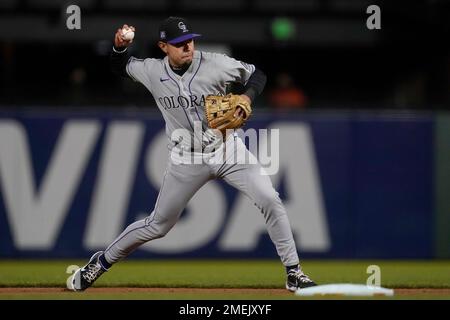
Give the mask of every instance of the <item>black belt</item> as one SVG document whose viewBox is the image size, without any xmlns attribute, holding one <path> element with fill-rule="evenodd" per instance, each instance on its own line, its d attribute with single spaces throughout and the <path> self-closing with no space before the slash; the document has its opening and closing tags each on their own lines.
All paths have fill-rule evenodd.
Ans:
<svg viewBox="0 0 450 320">
<path fill-rule="evenodd" d="M 198 152 L 199 150 L 199 148 L 195 148 L 193 146 L 190 150 L 190 152 Z M 203 153 L 205 151 L 205 147 L 203 146 L 202 145 L 201 152 Z"/>
</svg>

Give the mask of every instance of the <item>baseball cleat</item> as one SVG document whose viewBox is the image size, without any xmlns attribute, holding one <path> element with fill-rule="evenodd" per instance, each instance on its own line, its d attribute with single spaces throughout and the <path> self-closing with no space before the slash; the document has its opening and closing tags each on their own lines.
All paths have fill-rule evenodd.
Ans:
<svg viewBox="0 0 450 320">
<path fill-rule="evenodd" d="M 107 269 L 103 268 L 100 263 L 99 258 L 103 253 L 103 251 L 99 251 L 93 255 L 85 266 L 75 271 L 72 277 L 71 282 L 71 290 L 76 291 L 83 291 L 91 286 L 103 273 L 107 271 Z"/>
<path fill-rule="evenodd" d="M 317 284 L 313 281 L 306 275 L 300 270 L 291 270 L 287 275 L 286 285 L 286 289 L 292 292 L 294 292 L 298 289 L 316 286 Z"/>
</svg>

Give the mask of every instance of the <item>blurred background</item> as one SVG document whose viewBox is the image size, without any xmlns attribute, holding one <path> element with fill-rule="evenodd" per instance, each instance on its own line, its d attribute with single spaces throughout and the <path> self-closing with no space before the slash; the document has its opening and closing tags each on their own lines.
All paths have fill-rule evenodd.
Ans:
<svg viewBox="0 0 450 320">
<path fill-rule="evenodd" d="M 169 15 L 185 16 L 203 37 L 195 41 L 197 49 L 227 53 L 237 59 L 254 64 L 268 75 L 268 84 L 255 104 L 256 111 L 248 127 L 280 129 L 280 170 L 272 179 L 289 210 L 294 233 L 303 258 L 450 258 L 450 2 L 446 0 L 393 1 L 357 0 L 70 0 L 0 0 L 0 257 L 85 257 L 94 250 L 104 248 L 128 224 L 147 215 L 155 202 L 167 159 L 164 124 L 152 97 L 142 85 L 114 76 L 109 69 L 109 57 L 115 31 L 125 23 L 136 27 L 137 31 L 131 53 L 138 58 L 163 56 L 156 44 L 159 23 Z M 258 211 L 249 201 L 221 182 L 209 183 L 193 200 L 168 238 L 137 251 L 135 256 L 277 258 Z M 75 3 L 81 8 L 81 29 L 68 30 L 66 8 Z M 365 11 L 373 3 L 381 8 L 381 29 L 368 29 L 366 23 L 371 14 Z"/>
<path fill-rule="evenodd" d="M 420 109 L 427 110 L 448 109 L 450 104 L 449 2 L 444 0 L 388 1 L 354 0 L 247 0 L 212 1 L 206 0 L 72 0 L 2 0 L 0 4 L 0 84 L 1 104 L 13 106 L 35 105 L 54 106 L 105 106 L 155 108 L 154 102 L 143 87 L 130 84 L 130 80 L 120 80 L 110 73 L 107 59 L 116 29 L 125 23 L 136 26 L 137 34 L 132 50 L 133 55 L 140 57 L 162 57 L 156 42 L 159 22 L 169 15 L 187 16 L 196 31 L 205 35 L 196 42 L 200 49 L 225 52 L 241 60 L 255 64 L 268 75 L 268 84 L 260 102 L 261 107 L 281 108 L 286 104 L 299 110 L 326 108 L 353 109 Z M 81 9 L 81 30 L 68 30 L 66 7 L 76 3 Z M 381 7 L 381 30 L 369 30 L 365 24 L 370 15 L 365 11 L 372 3 Z M 279 101 L 276 92 L 292 87 L 285 101 Z"/>
</svg>

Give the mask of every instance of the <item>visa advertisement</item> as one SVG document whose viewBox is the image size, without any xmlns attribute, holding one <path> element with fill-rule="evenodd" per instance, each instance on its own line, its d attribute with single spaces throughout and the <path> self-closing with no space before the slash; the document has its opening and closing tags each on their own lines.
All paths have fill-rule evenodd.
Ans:
<svg viewBox="0 0 450 320">
<path fill-rule="evenodd" d="M 278 135 L 277 168 L 270 177 L 287 210 L 300 258 L 435 258 L 436 223 L 435 196 L 435 118 L 431 115 L 320 112 L 286 115 L 265 113 L 252 118 L 245 128 L 254 130 L 275 129 Z M 138 111 L 49 112 L 3 111 L 0 115 L 0 258 L 32 257 L 87 257 L 91 252 L 107 247 L 130 223 L 148 216 L 153 209 L 168 160 L 168 142 L 162 117 L 157 113 Z M 276 251 L 267 233 L 262 214 L 247 197 L 221 180 L 212 180 L 203 186 L 189 202 L 176 225 L 165 237 L 144 244 L 129 257 L 134 258 L 216 258 L 221 257 L 244 258 L 277 258 Z"/>
</svg>

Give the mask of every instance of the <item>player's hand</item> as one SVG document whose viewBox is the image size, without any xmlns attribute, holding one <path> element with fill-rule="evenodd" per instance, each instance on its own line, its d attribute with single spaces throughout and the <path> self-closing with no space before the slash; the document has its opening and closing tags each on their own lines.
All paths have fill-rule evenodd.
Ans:
<svg viewBox="0 0 450 320">
<path fill-rule="evenodd" d="M 244 112 L 243 108 L 239 107 L 237 107 L 234 115 L 235 118 L 242 117 L 244 116 Z M 250 103 L 251 103 L 251 99 L 246 95 L 239 95 L 246 100 Z"/>
<path fill-rule="evenodd" d="M 237 107 L 235 112 L 234 115 L 235 118 L 238 118 L 243 116 L 243 112 L 244 112 L 242 108 L 241 107 Z"/>
<path fill-rule="evenodd" d="M 131 44 L 133 40 L 127 40 L 123 39 L 122 34 L 122 29 L 128 28 L 135 32 L 135 28 L 133 26 L 129 26 L 125 24 L 124 24 L 122 28 L 117 29 L 114 40 L 114 45 L 116 48 L 120 48 L 127 47 Z"/>
</svg>

